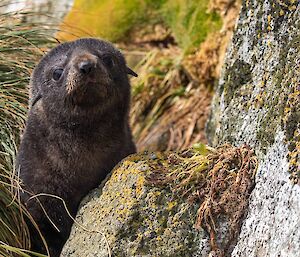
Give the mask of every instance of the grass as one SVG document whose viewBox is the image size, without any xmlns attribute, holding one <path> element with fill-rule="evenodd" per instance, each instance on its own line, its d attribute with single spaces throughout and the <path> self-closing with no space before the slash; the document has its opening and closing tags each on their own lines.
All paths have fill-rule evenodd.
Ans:
<svg viewBox="0 0 300 257">
<path fill-rule="evenodd" d="M 139 77 L 132 79 L 132 88 L 131 121 L 133 134 L 139 151 L 147 150 L 156 151 L 185 149 L 200 141 L 205 143 L 205 137 L 204 133 L 205 125 L 209 112 L 209 107 L 212 95 L 209 89 L 208 89 L 193 78 L 183 65 L 182 52 L 179 48 L 171 48 L 167 49 L 154 49 L 149 52 L 136 68 L 139 74 Z"/>
<path fill-rule="evenodd" d="M 136 27 L 143 28 L 143 25 L 148 24 L 163 23 L 172 30 L 173 34 L 178 45 L 182 48 L 184 53 L 192 51 L 203 41 L 209 33 L 217 31 L 221 28 L 222 24 L 220 16 L 214 11 L 209 11 L 209 0 L 157 0 L 153 1 L 147 0 L 112 0 L 93 1 L 75 0 L 74 5 L 72 9 L 65 19 L 65 26 L 72 30 L 69 24 L 77 24 L 73 29 L 76 35 L 87 36 L 98 36 L 114 42 L 120 41 L 124 41 L 132 28 Z M 75 39 L 71 34 L 59 33 L 58 37 L 64 40 Z M 64 30 L 64 25 L 61 29 Z"/>
<path fill-rule="evenodd" d="M 186 84 L 184 80 L 186 79 L 180 66 L 181 57 L 180 57 L 180 52 L 176 49 L 161 51 L 154 49 L 148 53 L 138 66 L 139 73 L 139 77 L 133 80 L 132 95 L 131 122 L 134 126 L 132 128 L 139 150 L 142 150 L 142 146 L 151 149 L 150 145 L 146 143 L 147 137 L 154 125 L 162 114 L 168 110 L 174 101 L 174 100 L 179 94 L 184 96 Z M 162 135 L 163 131 L 159 131 L 157 134 Z"/>
<path fill-rule="evenodd" d="M 146 5 L 145 1 L 133 0 L 130 1 L 126 0 L 111 0 L 93 1 L 75 0 L 73 7 L 70 13 L 66 16 L 65 21 L 61 28 L 62 32 L 66 27 L 69 31 L 71 29 L 70 24 L 76 24 L 76 27 L 72 27 L 75 33 L 81 36 L 100 36 L 114 42 L 124 36 L 132 26 L 140 22 L 144 19 L 144 14 L 146 11 Z M 58 37 L 64 40 L 74 39 L 75 37 L 68 33 L 62 33 L 58 33 Z"/>
<path fill-rule="evenodd" d="M 207 10 L 210 0 L 193 1 L 181 0 L 170 0 L 163 6 L 162 11 L 162 15 L 165 22 L 171 29 L 177 42 L 183 50 L 184 53 L 192 52 L 195 48 L 199 47 L 200 43 L 204 41 L 208 34 L 217 31 L 221 29 L 222 23 L 220 16 L 215 12 Z"/>
<path fill-rule="evenodd" d="M 14 170 L 17 150 L 20 140 L 20 135 L 24 129 L 28 106 L 28 87 L 31 73 L 33 68 L 44 52 L 53 41 L 49 35 L 53 31 L 38 24 L 34 24 L 30 22 L 25 18 L 34 15 L 28 12 L 21 13 L 5 13 L 0 14 L 0 142 L 0 225 L 0 256 L 12 256 L 13 253 L 18 256 L 43 256 L 38 254 L 34 254 L 25 249 L 29 249 L 30 245 L 30 237 L 24 219 L 28 214 L 24 208 L 20 203 L 18 197 L 18 191 L 20 188 L 17 171 Z"/>
</svg>

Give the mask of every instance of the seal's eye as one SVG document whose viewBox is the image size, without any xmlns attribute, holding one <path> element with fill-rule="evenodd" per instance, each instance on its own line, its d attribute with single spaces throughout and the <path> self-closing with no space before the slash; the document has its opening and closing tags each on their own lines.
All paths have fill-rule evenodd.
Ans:
<svg viewBox="0 0 300 257">
<path fill-rule="evenodd" d="M 55 69 L 53 73 L 53 79 L 56 81 L 58 81 L 60 78 L 63 72 L 63 69 Z"/>
<path fill-rule="evenodd" d="M 110 68 L 111 67 L 115 64 L 114 63 L 113 59 L 109 56 L 104 56 L 102 59 L 104 64 L 108 67 Z"/>
</svg>

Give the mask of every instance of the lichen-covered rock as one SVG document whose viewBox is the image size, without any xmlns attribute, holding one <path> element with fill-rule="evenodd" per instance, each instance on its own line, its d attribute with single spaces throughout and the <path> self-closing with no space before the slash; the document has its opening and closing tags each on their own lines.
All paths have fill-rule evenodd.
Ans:
<svg viewBox="0 0 300 257">
<path fill-rule="evenodd" d="M 207 127 L 210 142 L 215 145 L 227 142 L 236 145 L 246 143 L 252 146 L 259 157 L 259 169 L 256 176 L 256 185 L 250 200 L 249 212 L 243 225 L 238 242 L 233 252 L 233 256 L 300 256 L 300 189 L 299 185 L 300 169 L 300 36 L 300 8 L 299 1 L 294 0 L 286 1 L 255 1 L 244 1 L 235 33 L 230 47 L 228 51 L 218 89 L 214 98 L 211 117 Z"/>
<path fill-rule="evenodd" d="M 126 160 L 113 172 L 111 177 L 104 186 L 97 189 L 84 200 L 78 214 L 69 240 L 65 246 L 61 256 L 80 257 L 82 256 L 93 257 L 109 256 L 109 252 L 114 256 L 176 256 L 180 257 L 185 256 L 207 256 L 210 249 L 209 244 L 209 239 L 202 229 L 196 230 L 194 225 L 197 209 L 189 204 L 183 199 L 174 200 L 171 190 L 154 187 L 149 188 L 145 180 L 147 175 L 152 169 L 148 166 L 152 163 L 143 161 L 142 157 L 134 157 Z M 149 158 L 158 158 L 153 153 Z M 197 255 L 196 252 L 201 253 Z"/>
<path fill-rule="evenodd" d="M 199 144 L 196 148 L 177 152 L 142 154 L 132 156 L 123 161 L 112 173 L 110 178 L 84 200 L 78 214 L 69 239 L 64 248 L 62 256 L 112 256 L 142 256 L 146 257 L 155 256 L 165 257 L 170 256 L 219 256 L 229 255 L 232 250 L 248 203 L 248 199 L 253 186 L 253 179 L 257 166 L 257 160 L 252 151 L 247 145 L 237 148 L 227 145 L 215 149 Z"/>
</svg>

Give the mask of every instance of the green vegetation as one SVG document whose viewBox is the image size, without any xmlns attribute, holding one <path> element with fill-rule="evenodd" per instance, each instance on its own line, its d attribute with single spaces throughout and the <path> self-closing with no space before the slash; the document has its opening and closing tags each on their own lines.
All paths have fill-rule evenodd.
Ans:
<svg viewBox="0 0 300 257">
<path fill-rule="evenodd" d="M 198 46 L 206 37 L 208 33 L 216 31 L 220 29 L 222 24 L 221 19 L 217 13 L 208 11 L 209 0 L 200 1 L 194 0 L 158 0 L 154 1 L 146 0 L 141 1 L 133 0 L 113 0 L 93 1 L 75 0 L 74 7 L 65 19 L 65 26 L 71 26 L 74 28 L 66 27 L 69 30 L 74 30 L 74 34 L 81 36 L 93 35 L 102 37 L 111 41 L 122 41 L 134 26 L 142 27 L 143 24 L 148 24 L 162 23 L 171 29 L 176 41 L 185 52 L 189 51 L 193 48 Z M 69 39 L 73 36 L 69 33 L 67 34 L 61 33 L 58 36 L 64 39 Z M 71 24 L 76 24 L 76 28 Z"/>
<path fill-rule="evenodd" d="M 143 14 L 146 10 L 146 2 L 135 0 L 131 1 L 123 0 L 115 0 L 111 1 L 107 0 L 101 1 L 92 1 L 76 0 L 72 10 L 67 16 L 64 23 L 73 27 L 75 23 L 76 25 L 74 29 L 76 35 L 95 35 L 100 36 L 112 41 L 115 41 L 121 37 L 135 24 L 139 22 L 143 19 Z M 68 33 L 64 36 L 68 39 L 73 36 Z M 71 30 L 73 29 L 68 27 L 64 30 Z"/>
<path fill-rule="evenodd" d="M 204 41 L 207 35 L 211 32 L 216 31 L 220 29 L 222 24 L 221 19 L 217 13 L 208 11 L 208 6 L 209 0 L 198 1 L 176 0 L 169 0 L 163 7 L 163 17 L 166 23 L 171 29 L 174 34 L 176 40 L 182 48 L 186 51 L 193 50 L 190 48 L 198 47 L 200 43 Z"/>
<path fill-rule="evenodd" d="M 18 193 L 20 186 L 17 175 L 17 171 L 14 170 L 17 149 L 20 139 L 20 134 L 24 128 L 27 110 L 28 94 L 27 85 L 28 87 L 31 72 L 37 61 L 42 55 L 48 44 L 52 42 L 48 35 L 50 30 L 45 30 L 39 25 L 28 22 L 24 22 L 26 16 L 32 15 L 31 13 L 7 14 L 0 14 L 0 138 L 1 142 L 0 147 L 0 222 L 0 256 L 9 256 L 13 252 L 18 254 L 18 256 L 29 256 L 27 251 L 21 249 L 28 249 L 30 244 L 28 230 L 24 222 L 24 216 L 27 216 L 26 212 L 19 202 Z"/>
</svg>

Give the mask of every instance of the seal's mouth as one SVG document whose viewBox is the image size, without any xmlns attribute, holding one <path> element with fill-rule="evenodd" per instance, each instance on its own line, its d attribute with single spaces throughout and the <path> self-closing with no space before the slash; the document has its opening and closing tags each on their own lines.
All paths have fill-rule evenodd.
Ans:
<svg viewBox="0 0 300 257">
<path fill-rule="evenodd" d="M 68 95 L 70 95 L 78 91 L 79 92 L 84 92 L 95 87 L 99 87 L 98 86 L 101 82 L 101 80 L 99 78 L 98 80 L 94 77 L 89 77 L 85 78 L 77 75 L 75 74 L 76 75 L 68 76 L 67 80 L 66 89 Z"/>
<path fill-rule="evenodd" d="M 91 107 L 101 103 L 106 100 L 108 96 L 108 92 L 107 87 L 100 82 L 96 80 L 88 80 L 90 81 L 85 81 L 79 84 L 80 83 L 78 83 L 70 89 L 71 90 L 67 92 L 66 98 L 67 102 L 72 104 L 73 105 L 83 106 L 87 107 L 89 106 Z"/>
<path fill-rule="evenodd" d="M 67 91 L 66 97 L 66 101 L 69 105 L 83 107 L 87 108 L 89 107 L 93 107 L 97 105 L 101 105 L 110 100 L 114 94 L 111 85 L 110 79 L 106 77 L 104 73 L 103 75 L 99 75 L 85 78 L 79 76 L 75 79 L 70 80 L 68 77 L 68 79 L 71 83 L 67 84 L 66 92 Z"/>
</svg>

